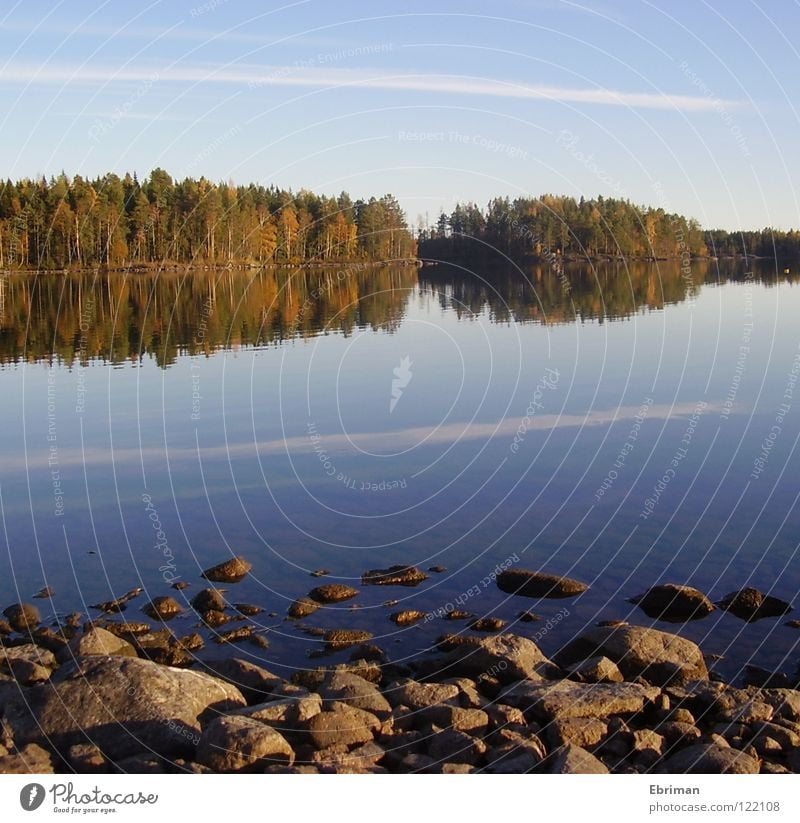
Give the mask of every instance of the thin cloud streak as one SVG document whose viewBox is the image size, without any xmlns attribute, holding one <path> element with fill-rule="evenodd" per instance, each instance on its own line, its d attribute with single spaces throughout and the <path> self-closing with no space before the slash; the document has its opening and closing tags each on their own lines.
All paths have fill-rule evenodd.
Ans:
<svg viewBox="0 0 800 823">
<path fill-rule="evenodd" d="M 693 112 L 715 111 L 720 104 L 732 109 L 747 105 L 743 101 L 710 99 L 706 97 L 626 91 L 602 88 L 569 88 L 547 85 L 533 85 L 487 78 L 430 74 L 390 74 L 373 70 L 325 67 L 312 68 L 295 65 L 226 67 L 204 66 L 147 67 L 122 69 L 78 66 L 15 64 L 4 68 L 1 82 L 68 85 L 73 84 L 102 84 L 120 82 L 142 82 L 157 73 L 161 82 L 233 84 L 241 86 L 251 94 L 265 88 L 281 86 L 327 88 L 350 87 L 391 91 L 411 91 L 519 99 L 542 102 L 554 102 Z"/>
</svg>

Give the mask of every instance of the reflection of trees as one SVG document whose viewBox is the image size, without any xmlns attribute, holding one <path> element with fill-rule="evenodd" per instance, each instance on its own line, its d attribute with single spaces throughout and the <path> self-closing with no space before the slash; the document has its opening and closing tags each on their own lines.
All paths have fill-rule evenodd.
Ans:
<svg viewBox="0 0 800 823">
<path fill-rule="evenodd" d="M 488 311 L 491 321 L 555 323 L 624 318 L 643 309 L 662 309 L 666 304 L 684 301 L 704 284 L 744 280 L 744 267 L 733 262 L 693 261 L 690 280 L 683 277 L 678 263 L 571 265 L 559 274 L 546 265 L 525 268 L 484 266 L 473 273 L 453 266 L 373 266 L 365 264 L 326 268 L 274 269 L 177 274 L 121 274 L 22 275 L 5 278 L 3 312 L 0 321 L 0 363 L 57 359 L 69 363 L 94 359 L 114 363 L 137 360 L 146 355 L 167 367 L 180 354 L 208 354 L 217 349 L 269 344 L 331 330 L 349 334 L 360 327 L 395 331 L 404 316 L 409 291 L 418 287 L 444 307 L 466 317 Z M 768 285 L 778 281 L 766 264 L 753 270 L 756 279 Z"/>
<path fill-rule="evenodd" d="M 492 322 L 523 322 L 560 323 L 594 319 L 602 320 L 624 318 L 643 309 L 656 310 L 692 297 L 703 284 L 745 280 L 744 265 L 729 261 L 692 261 L 690 277 L 684 277 L 679 263 L 670 261 L 655 264 L 638 261 L 626 265 L 621 263 L 572 264 L 557 272 L 545 264 L 520 268 L 513 266 L 479 266 L 474 272 L 448 265 L 426 266 L 420 271 L 420 288 L 437 298 L 442 307 L 451 309 L 461 316 L 469 316 L 487 310 Z M 777 283 L 774 264 L 763 263 L 754 269 L 756 279 L 766 284 Z"/>
<path fill-rule="evenodd" d="M 185 274 L 137 275 L 76 273 L 62 276 L 44 274 L 13 276 L 5 281 L 4 313 L 0 324 L 0 363 L 58 359 L 69 364 L 97 359 L 113 363 L 132 362 L 147 354 L 166 367 L 180 354 L 209 354 L 216 349 L 268 344 L 297 336 L 308 336 L 326 329 L 350 334 L 355 328 L 396 329 L 402 318 L 409 291 L 417 282 L 417 268 L 409 266 L 375 266 L 354 264 L 335 268 L 261 270 L 257 273 L 234 271 Z"/>
</svg>

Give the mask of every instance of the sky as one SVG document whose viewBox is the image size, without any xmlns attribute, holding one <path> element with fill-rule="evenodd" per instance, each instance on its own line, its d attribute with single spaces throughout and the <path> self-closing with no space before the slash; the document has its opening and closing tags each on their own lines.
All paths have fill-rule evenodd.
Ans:
<svg viewBox="0 0 800 823">
<path fill-rule="evenodd" d="M 4 178 L 135 171 L 142 179 L 158 166 L 179 178 L 190 176 L 335 194 L 346 189 L 356 198 L 395 193 L 413 225 L 434 220 L 460 200 L 485 205 L 494 196 L 520 197 L 551 193 L 580 197 L 615 196 L 696 217 L 704 226 L 735 229 L 800 227 L 800 151 L 800 55 L 793 33 L 800 31 L 800 5 L 794 0 L 688 0 L 569 2 L 558 0 L 361 1 L 127 0 L 50 2 L 6 0 L 0 7 L 0 133 Z"/>
</svg>

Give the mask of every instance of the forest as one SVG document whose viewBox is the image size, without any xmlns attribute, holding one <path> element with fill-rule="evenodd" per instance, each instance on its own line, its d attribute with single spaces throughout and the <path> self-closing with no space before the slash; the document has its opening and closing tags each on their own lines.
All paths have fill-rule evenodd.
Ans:
<svg viewBox="0 0 800 823">
<path fill-rule="evenodd" d="M 759 231 L 731 232 L 720 230 L 704 231 L 696 220 L 668 212 L 662 208 L 638 206 L 628 200 L 598 197 L 590 200 L 546 194 L 536 198 L 494 198 L 484 210 L 474 203 L 458 203 L 449 215 L 442 213 L 434 226 L 421 229 L 418 239 L 420 257 L 435 260 L 455 260 L 467 256 L 501 254 L 518 261 L 528 258 L 546 258 L 554 254 L 573 259 L 600 258 L 620 258 L 645 260 L 732 256 L 786 259 L 800 257 L 800 232 L 765 229 Z"/>
<path fill-rule="evenodd" d="M 403 260 L 415 257 L 416 249 L 403 212 L 393 195 L 353 201 L 345 191 L 337 197 L 320 196 L 304 189 L 296 193 L 271 186 L 216 184 L 204 178 L 177 181 L 161 169 L 155 169 L 143 183 L 134 175 L 107 174 L 95 181 L 63 174 L 51 179 L 8 180 L 0 186 L 0 269 L 56 269 L 104 266 L 115 268 L 152 264 L 230 264 L 279 265 L 350 260 Z"/>
</svg>

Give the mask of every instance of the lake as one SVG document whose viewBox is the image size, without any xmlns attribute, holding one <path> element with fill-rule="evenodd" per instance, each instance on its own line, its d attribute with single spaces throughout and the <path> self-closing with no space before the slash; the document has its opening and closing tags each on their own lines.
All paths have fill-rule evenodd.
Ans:
<svg viewBox="0 0 800 823">
<path fill-rule="evenodd" d="M 550 654 L 597 620 L 620 619 L 678 632 L 719 656 L 716 671 L 733 678 L 747 663 L 793 671 L 800 633 L 778 618 L 746 623 L 723 610 L 686 625 L 657 623 L 626 600 L 659 582 L 687 583 L 716 599 L 748 585 L 798 604 L 800 373 L 800 292 L 795 277 L 767 262 L 695 261 L 689 274 L 672 263 L 573 265 L 559 278 L 546 268 L 377 267 L 355 264 L 328 269 L 7 275 L 0 282 L 0 499 L 6 548 L 0 555 L 0 605 L 27 599 L 47 584 L 57 591 L 52 600 L 35 600 L 48 619 L 77 610 L 97 616 L 89 605 L 142 585 L 149 595 L 191 596 L 202 587 L 201 570 L 236 553 L 253 562 L 252 576 L 228 588 L 228 600 L 261 605 L 270 649 L 239 645 L 235 651 L 285 675 L 320 650 L 321 640 L 303 627 L 367 629 L 395 661 L 420 653 L 446 631 L 469 629 L 442 616 L 452 607 L 503 618 Z M 501 593 L 490 579 L 495 568 L 511 564 L 575 577 L 591 585 L 578 599 L 534 601 Z M 284 619 L 288 605 L 319 582 L 309 574 L 318 568 L 362 590 L 357 599 L 324 610 L 301 623 Z M 446 567 L 415 588 L 360 586 L 362 572 L 395 564 Z M 388 619 L 398 609 L 419 609 L 430 618 L 402 629 Z M 192 632 L 197 617 L 190 611 L 168 624 L 178 632 Z M 543 617 L 539 622 L 519 623 L 516 615 L 529 607 Z M 124 617 L 139 620 L 144 596 L 132 602 Z M 169 588 L 173 578 L 192 584 L 182 593 Z M 222 649 L 210 643 L 201 655 L 219 655 Z"/>
</svg>

